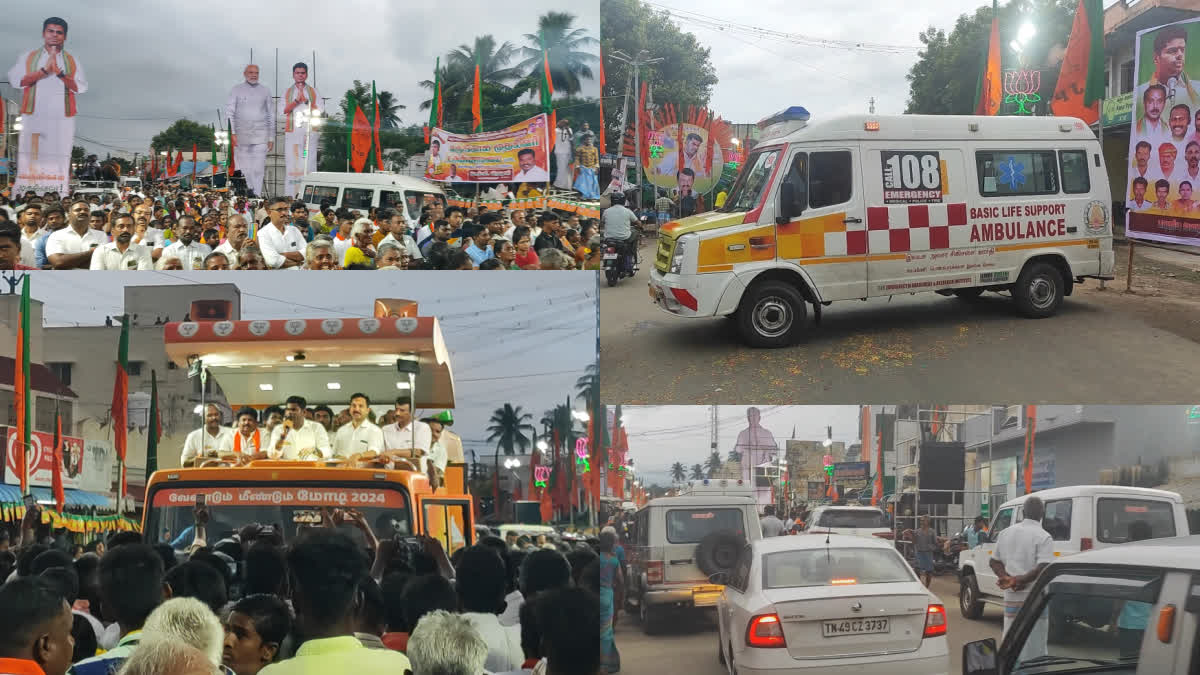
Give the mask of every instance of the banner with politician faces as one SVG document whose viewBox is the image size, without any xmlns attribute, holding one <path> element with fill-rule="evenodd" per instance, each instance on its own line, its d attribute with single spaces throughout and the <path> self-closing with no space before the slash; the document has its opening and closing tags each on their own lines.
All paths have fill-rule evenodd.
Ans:
<svg viewBox="0 0 1200 675">
<path fill-rule="evenodd" d="M 1130 135 L 1128 180 L 1126 189 L 1127 233 L 1129 237 L 1200 246 L 1200 78 L 1200 19 L 1192 19 L 1138 32 L 1135 44 L 1135 74 L 1134 111 Z"/>
</svg>

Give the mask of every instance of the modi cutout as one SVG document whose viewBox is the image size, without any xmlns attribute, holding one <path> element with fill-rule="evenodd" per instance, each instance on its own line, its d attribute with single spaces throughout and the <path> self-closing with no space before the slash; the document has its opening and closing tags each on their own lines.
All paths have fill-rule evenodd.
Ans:
<svg viewBox="0 0 1200 675">
<path fill-rule="evenodd" d="M 77 95 L 87 91 L 87 83 L 82 66 L 76 57 L 64 49 L 68 30 L 67 22 L 63 18 L 49 17 L 43 23 L 43 45 L 36 49 L 19 54 L 15 64 L 8 73 L 8 81 L 21 90 L 20 112 L 23 121 L 19 137 L 17 176 L 13 193 L 31 190 L 40 193 L 55 191 L 65 195 L 69 190 L 71 152 L 74 138 L 77 109 Z"/>
<path fill-rule="evenodd" d="M 262 196 L 266 157 L 273 148 L 275 136 L 275 107 L 270 89 L 259 82 L 259 66 L 251 64 L 244 69 L 244 81 L 231 89 L 225 108 L 225 113 L 232 125 L 232 140 L 236 165 L 246 179 L 246 188 L 256 196 Z"/>
<path fill-rule="evenodd" d="M 304 175 L 317 169 L 317 149 L 319 145 L 319 136 L 312 122 L 323 109 L 319 95 L 315 88 L 307 83 L 309 68 L 304 62 L 294 64 L 292 71 L 294 83 L 285 91 L 279 103 L 281 115 L 284 119 L 285 193 L 288 198 L 296 198 Z"/>
</svg>

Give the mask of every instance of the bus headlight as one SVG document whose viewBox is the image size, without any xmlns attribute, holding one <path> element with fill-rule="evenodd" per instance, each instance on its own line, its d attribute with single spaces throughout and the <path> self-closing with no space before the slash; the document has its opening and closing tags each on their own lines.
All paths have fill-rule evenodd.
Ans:
<svg viewBox="0 0 1200 675">
<path fill-rule="evenodd" d="M 672 257 L 669 269 L 669 273 L 674 274 L 680 274 L 682 266 L 690 241 L 697 236 L 694 234 L 685 234 L 678 238 L 672 253 Z"/>
</svg>

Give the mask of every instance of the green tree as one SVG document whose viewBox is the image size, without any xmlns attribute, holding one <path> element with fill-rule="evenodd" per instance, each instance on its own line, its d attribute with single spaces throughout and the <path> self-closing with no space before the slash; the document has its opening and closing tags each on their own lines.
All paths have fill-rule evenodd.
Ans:
<svg viewBox="0 0 1200 675">
<path fill-rule="evenodd" d="M 87 151 L 83 146 L 72 146 L 71 162 L 75 163 L 79 163 L 84 161 L 89 153 Z"/>
<path fill-rule="evenodd" d="M 704 466 L 698 463 L 693 465 L 692 464 L 690 478 L 693 480 L 701 480 L 705 477 L 704 472 Z"/>
<path fill-rule="evenodd" d="M 693 34 L 682 32 L 666 12 L 655 10 L 640 0 L 601 0 L 601 40 L 605 63 L 606 84 L 602 92 L 605 102 L 607 152 L 618 152 L 625 132 L 619 122 L 630 69 L 629 65 L 610 57 L 618 50 L 632 57 L 645 50 L 648 58 L 662 58 L 662 62 L 641 69 L 641 80 L 649 83 L 655 103 L 669 102 L 679 106 L 707 106 L 718 78 L 710 60 L 710 50 L 700 44 Z M 628 121 L 632 124 L 632 108 L 639 92 L 633 92 Z"/>
<path fill-rule="evenodd" d="M 598 368 L 598 364 L 594 363 L 586 367 L 584 375 L 578 378 L 575 386 L 576 390 L 576 399 L 590 406 L 594 398 L 598 393 L 599 381 Z"/>
<path fill-rule="evenodd" d="M 736 450 L 731 450 L 728 454 L 728 462 L 740 462 L 742 457 L 741 452 Z"/>
<path fill-rule="evenodd" d="M 194 143 L 201 150 L 208 150 L 211 146 L 214 136 L 214 128 L 210 125 L 202 124 L 186 119 L 181 119 L 176 121 L 164 130 L 153 137 L 151 141 L 151 147 L 155 152 L 166 151 L 190 150 Z"/>
<path fill-rule="evenodd" d="M 709 478 L 713 478 L 723 467 L 723 463 L 718 452 L 713 451 L 706 461 L 705 466 L 708 479 Z"/>
<path fill-rule="evenodd" d="M 677 461 L 671 465 L 671 472 L 672 480 L 676 483 L 681 483 L 687 478 L 686 470 L 683 464 Z"/>
<path fill-rule="evenodd" d="M 981 69 L 984 63 L 993 13 L 990 5 L 978 7 L 973 14 L 961 14 L 949 34 L 931 26 L 917 36 L 923 47 L 906 77 L 910 85 L 905 113 L 928 114 L 973 114 Z M 1003 69 L 1029 68 L 1041 71 L 1041 98 L 1048 101 L 1056 84 L 1062 57 L 1070 32 L 1076 0 L 1013 0 L 997 9 Z M 1008 47 L 1022 25 L 1028 22 L 1035 24 L 1038 31 L 1018 56 Z"/>
<path fill-rule="evenodd" d="M 322 129 L 319 169 L 323 171 L 347 171 L 347 140 L 350 116 L 349 103 L 351 95 L 370 115 L 371 91 L 370 81 L 364 82 L 356 79 L 340 100 L 337 108 L 338 112 L 331 115 Z M 393 93 L 386 91 L 377 91 L 381 117 L 380 130 L 380 146 L 382 150 L 399 149 L 404 151 L 404 160 L 423 151 L 416 143 L 408 139 L 415 136 L 419 138 L 421 132 L 419 128 L 400 129 L 398 111 L 406 107 L 396 102 Z"/>
<path fill-rule="evenodd" d="M 586 49 L 598 44 L 599 40 L 590 36 L 586 28 L 571 28 L 576 18 L 571 13 L 551 11 L 539 17 L 537 33 L 523 35 L 529 45 L 521 48 L 521 54 L 524 59 L 515 67 L 526 74 L 520 89 L 532 92 L 540 91 L 543 64 L 542 41 L 543 37 L 553 85 L 556 94 L 571 95 L 581 92 L 583 81 L 594 79 L 593 65 L 599 64 L 599 57 Z"/>
<path fill-rule="evenodd" d="M 533 419 L 531 414 L 524 412 L 520 406 L 513 406 L 509 403 L 505 403 L 502 407 L 494 410 L 489 422 L 487 429 L 490 433 L 486 440 L 490 442 L 497 441 L 497 451 L 495 457 L 495 465 L 498 472 L 500 451 L 508 457 L 518 453 L 525 454 L 531 445 L 537 430 L 528 422 Z"/>
</svg>

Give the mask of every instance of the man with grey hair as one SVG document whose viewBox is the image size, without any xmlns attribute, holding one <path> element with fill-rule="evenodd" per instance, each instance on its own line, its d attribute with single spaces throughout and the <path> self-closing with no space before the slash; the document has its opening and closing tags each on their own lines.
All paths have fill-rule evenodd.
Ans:
<svg viewBox="0 0 1200 675">
<path fill-rule="evenodd" d="M 191 645 L 166 637 L 146 639 L 128 660 L 127 659 L 116 675 L 213 675 L 214 667 L 202 651 Z"/>
<path fill-rule="evenodd" d="M 306 261 L 306 268 L 310 270 L 332 270 L 339 269 L 335 259 L 335 247 L 333 241 L 324 236 L 319 236 L 308 244 L 305 257 Z"/>
<path fill-rule="evenodd" d="M 244 216 L 235 213 L 227 219 L 226 234 L 226 239 L 215 248 L 213 252 L 224 254 L 229 261 L 231 267 L 236 269 L 239 265 L 239 255 L 247 243 L 252 243 L 248 236 L 248 227 Z"/>
<path fill-rule="evenodd" d="M 567 270 L 573 268 L 572 260 L 563 252 L 553 248 L 546 248 L 538 252 L 542 270 Z"/>
<path fill-rule="evenodd" d="M 441 610 L 435 610 L 422 617 L 409 638 L 406 653 L 411 663 L 413 675 L 477 675 L 483 673 L 488 654 L 488 644 L 467 618 Z"/>
<path fill-rule="evenodd" d="M 1038 496 L 1029 496 L 1022 504 L 1023 519 L 1004 529 L 996 537 L 996 545 L 989 565 L 997 577 L 998 586 L 1004 590 L 1004 619 L 1002 636 L 1007 633 L 1029 594 L 1028 588 L 1035 580 L 1045 566 L 1053 561 L 1054 551 L 1052 536 L 1042 527 L 1041 521 L 1044 515 L 1044 504 Z M 1033 644 L 1046 644 L 1044 616 L 1026 642 Z"/>
<path fill-rule="evenodd" d="M 179 597 L 168 600 L 157 607 L 147 619 L 141 632 L 146 639 L 162 639 L 185 644 L 198 649 L 211 664 L 210 669 L 220 666 L 225 637 L 224 630 L 219 620 L 205 603 L 198 599 L 190 597 Z M 142 645 L 134 654 L 140 653 Z"/>
</svg>

